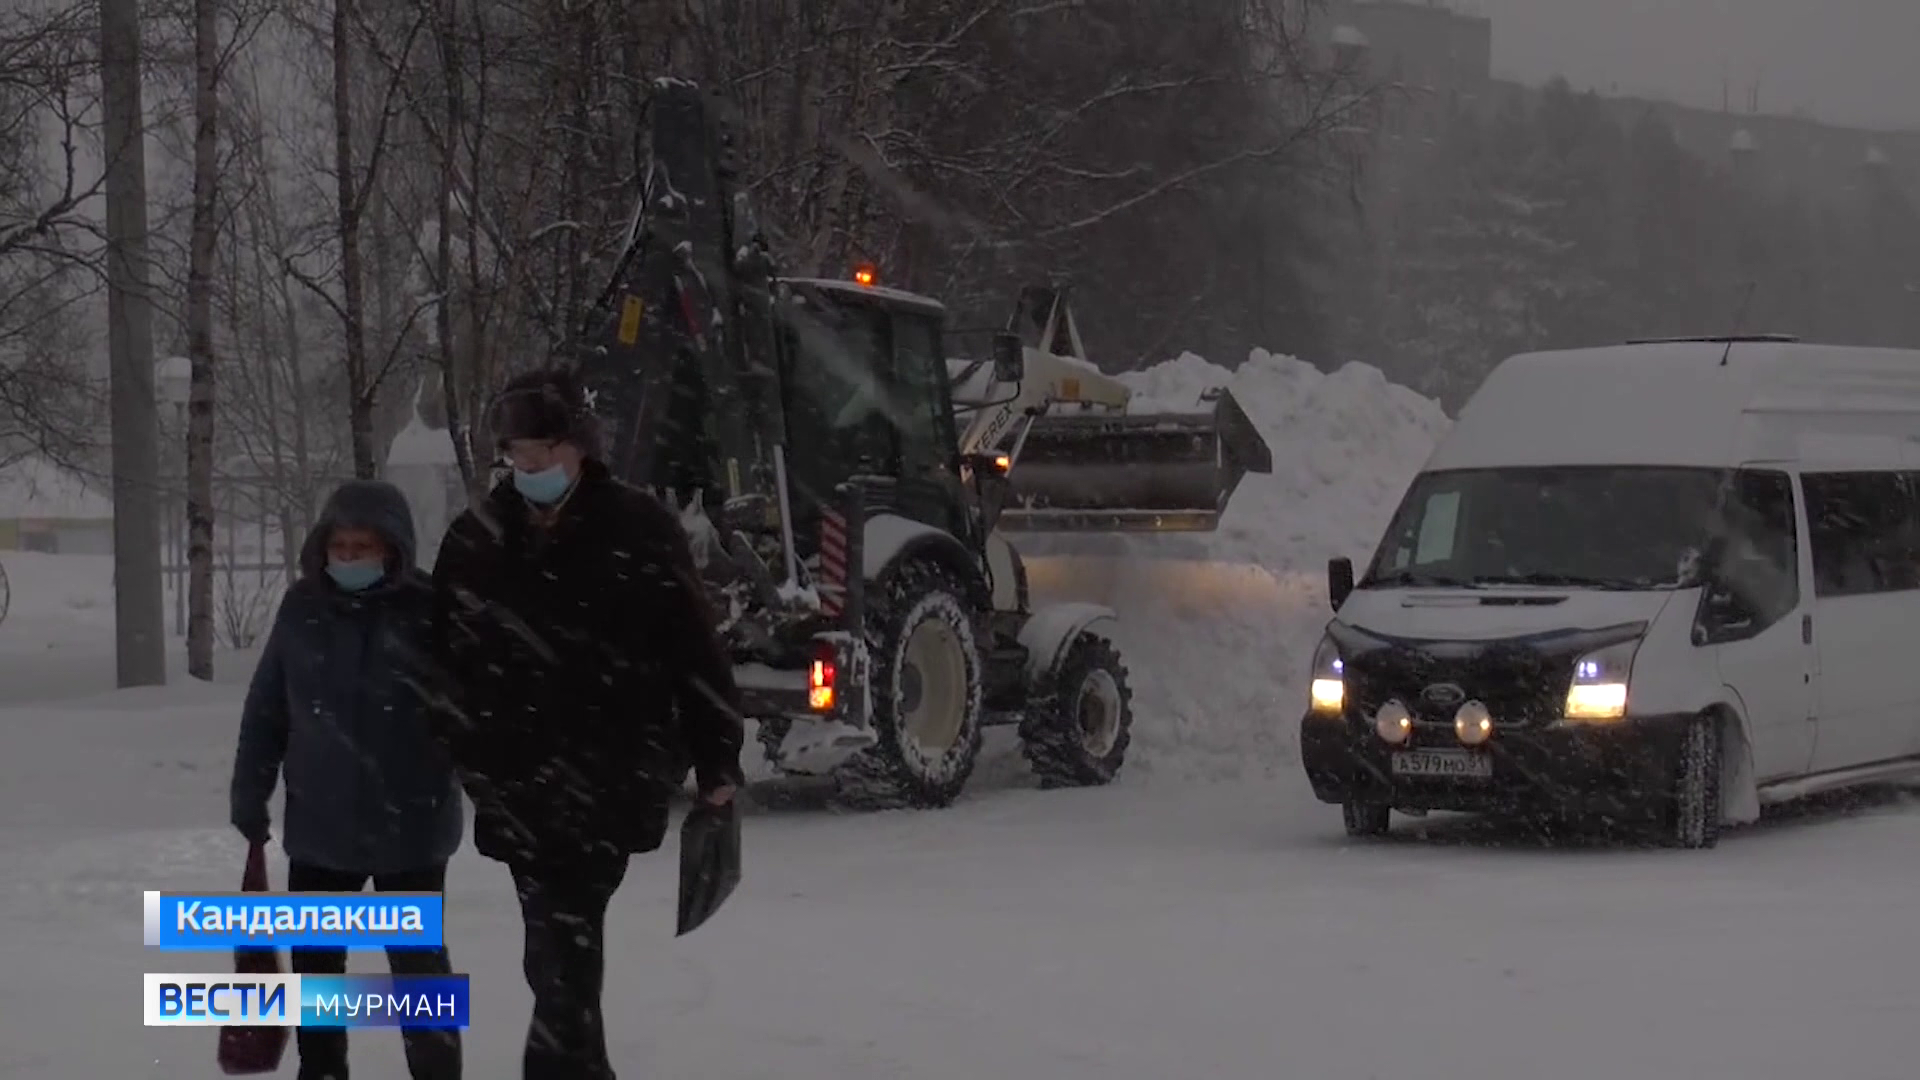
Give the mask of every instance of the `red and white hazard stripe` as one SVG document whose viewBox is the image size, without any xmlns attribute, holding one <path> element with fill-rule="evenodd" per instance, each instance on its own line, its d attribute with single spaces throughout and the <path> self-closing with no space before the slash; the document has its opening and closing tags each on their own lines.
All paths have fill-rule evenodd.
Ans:
<svg viewBox="0 0 1920 1080">
<path fill-rule="evenodd" d="M 836 616 L 844 610 L 847 592 L 848 570 L 848 542 L 846 520 L 843 516 L 831 510 L 823 510 L 820 534 L 819 561 L 819 590 L 823 612 Z"/>
</svg>

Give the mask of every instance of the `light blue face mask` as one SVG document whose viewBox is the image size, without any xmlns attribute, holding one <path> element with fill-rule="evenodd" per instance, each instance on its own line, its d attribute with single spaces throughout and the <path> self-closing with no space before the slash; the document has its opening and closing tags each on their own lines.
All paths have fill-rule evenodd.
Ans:
<svg viewBox="0 0 1920 1080">
<path fill-rule="evenodd" d="M 513 475 L 514 486 L 524 497 L 537 504 L 548 505 L 558 501 L 568 490 L 570 482 L 564 467 L 557 464 L 544 470 L 533 472 L 515 469 Z"/>
<path fill-rule="evenodd" d="M 330 561 L 327 567 L 328 574 L 339 587 L 348 592 L 360 592 L 372 586 L 385 576 L 385 566 L 382 560 Z"/>
</svg>

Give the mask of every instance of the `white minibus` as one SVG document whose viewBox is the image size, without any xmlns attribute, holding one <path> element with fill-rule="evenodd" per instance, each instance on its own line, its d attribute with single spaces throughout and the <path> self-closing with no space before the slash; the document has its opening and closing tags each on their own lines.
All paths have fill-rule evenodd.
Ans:
<svg viewBox="0 0 1920 1080">
<path fill-rule="evenodd" d="M 1774 335 L 1664 340 L 1514 356 L 1497 365 L 1410 485 L 1372 559 L 1359 574 L 1346 558 L 1329 562 L 1329 590 L 1335 613 L 1313 658 L 1300 741 L 1302 763 L 1318 798 L 1341 806 L 1350 835 L 1386 833 L 1394 810 L 1593 815 L 1644 821 L 1675 847 L 1712 847 L 1722 825 L 1756 820 L 1764 803 L 1920 775 L 1920 351 L 1816 345 Z"/>
</svg>

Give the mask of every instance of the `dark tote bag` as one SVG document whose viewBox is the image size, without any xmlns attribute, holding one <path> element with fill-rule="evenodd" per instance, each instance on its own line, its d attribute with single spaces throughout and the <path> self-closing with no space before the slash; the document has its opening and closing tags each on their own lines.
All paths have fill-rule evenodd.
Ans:
<svg viewBox="0 0 1920 1080">
<path fill-rule="evenodd" d="M 218 1064 L 225 1075 L 255 1075 L 272 1073 L 278 1070 L 288 1042 L 288 1028 L 275 1026 L 231 1026 L 219 1028 Z M 276 950 L 268 948 L 235 948 L 235 969 L 238 974 L 272 975 L 280 973 Z M 261 844 L 252 844 L 248 851 L 241 886 L 243 892 L 268 892 L 265 852 Z"/>
<path fill-rule="evenodd" d="M 742 880 L 741 822 L 736 799 L 723 806 L 717 806 L 701 801 L 695 803 L 683 822 L 681 836 L 677 935 L 685 935 L 703 924 L 717 912 Z"/>
</svg>

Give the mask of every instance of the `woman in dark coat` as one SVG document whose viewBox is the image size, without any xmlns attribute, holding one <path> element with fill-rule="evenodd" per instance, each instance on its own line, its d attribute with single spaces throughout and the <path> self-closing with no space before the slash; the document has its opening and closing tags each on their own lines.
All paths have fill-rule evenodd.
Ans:
<svg viewBox="0 0 1920 1080">
<path fill-rule="evenodd" d="M 464 814 L 453 764 L 428 723 L 426 699 L 433 606 L 431 581 L 416 565 L 413 519 L 402 492 L 383 481 L 351 481 L 333 493 L 302 550 L 302 576 L 283 598 L 245 700 L 231 789 L 232 824 L 252 843 L 264 843 L 269 833 L 269 800 L 282 774 L 287 788 L 282 845 L 289 859 L 287 890 L 295 892 L 358 892 L 371 880 L 375 891 L 443 892 L 448 861 L 463 840 Z M 413 1080 L 457 1080 L 462 1065 L 458 1032 L 403 1029 L 407 1061 Z M 297 1033 L 301 1080 L 344 1080 L 348 1076 L 346 1032 L 302 1027 Z M 449 953 L 441 950 L 389 950 L 390 967 L 397 974 L 450 974 Z M 347 956 L 341 949 L 294 948 L 291 966 L 296 973 L 343 973 Z"/>
</svg>

